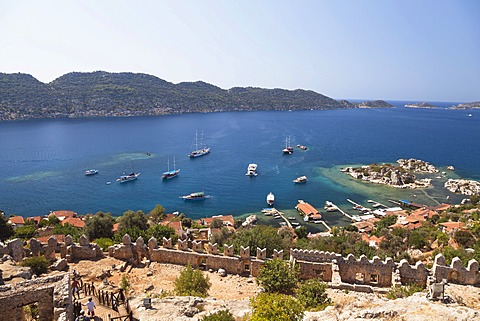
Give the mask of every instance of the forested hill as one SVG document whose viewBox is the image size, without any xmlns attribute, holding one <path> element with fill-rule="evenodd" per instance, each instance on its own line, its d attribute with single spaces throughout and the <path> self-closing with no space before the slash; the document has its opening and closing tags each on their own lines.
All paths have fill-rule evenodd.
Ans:
<svg viewBox="0 0 480 321">
<path fill-rule="evenodd" d="M 152 115 L 200 112 L 271 110 L 293 110 L 355 108 L 355 105 L 342 103 L 313 91 L 301 90 L 268 89 L 248 87 L 236 87 L 226 90 L 204 82 L 185 82 L 174 84 L 151 75 L 135 73 L 111 73 L 99 71 L 88 73 L 73 72 L 64 75 L 47 84 L 41 82 L 27 74 L 12 74 L 0 73 L 0 120 L 17 119 L 67 117 Z"/>
</svg>

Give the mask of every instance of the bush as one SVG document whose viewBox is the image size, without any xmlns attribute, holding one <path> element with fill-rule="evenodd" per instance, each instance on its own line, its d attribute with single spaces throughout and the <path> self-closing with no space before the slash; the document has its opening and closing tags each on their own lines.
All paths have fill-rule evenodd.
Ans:
<svg viewBox="0 0 480 321">
<path fill-rule="evenodd" d="M 175 294 L 182 296 L 192 296 L 205 297 L 208 295 L 208 291 L 211 285 L 208 276 L 205 277 L 202 272 L 198 270 L 194 270 L 189 264 L 180 274 L 180 275 L 175 281 Z"/>
<path fill-rule="evenodd" d="M 331 303 L 331 301 L 328 297 L 326 291 L 327 285 L 319 279 L 311 279 L 306 281 L 301 284 L 296 292 L 298 300 L 304 304 L 307 309 L 312 309 L 321 310 Z"/>
<path fill-rule="evenodd" d="M 266 292 L 271 292 L 285 293 L 287 294 L 292 292 L 297 285 L 298 281 L 298 269 L 292 268 L 290 266 L 286 261 L 279 259 L 272 259 L 274 260 L 267 261 L 263 267 L 261 268 L 257 277 L 257 283 L 263 287 Z"/>
<path fill-rule="evenodd" d="M 114 243 L 112 239 L 108 238 L 98 238 L 100 239 L 96 239 L 95 242 L 103 251 L 107 251 L 110 246 L 113 246 Z"/>
<path fill-rule="evenodd" d="M 288 295 L 276 293 L 259 293 L 256 297 L 252 298 L 250 302 L 252 309 L 251 321 L 264 321 L 268 320 L 283 321 L 299 321 L 303 319 L 304 313 L 304 308 L 300 301 Z"/>
<path fill-rule="evenodd" d="M 400 286 L 393 286 L 386 295 L 388 299 L 390 299 L 405 298 L 410 296 L 417 292 L 422 292 L 423 288 L 421 286 L 414 284 L 410 284 L 412 285 Z"/>
<path fill-rule="evenodd" d="M 47 272 L 50 264 L 48 260 L 43 256 L 35 256 L 33 257 L 25 258 L 21 263 L 20 265 L 26 267 L 30 267 L 33 273 L 37 275 L 37 276 Z"/>
<path fill-rule="evenodd" d="M 235 321 L 235 319 L 229 310 L 221 310 L 203 317 L 202 320 L 203 321 Z"/>
</svg>

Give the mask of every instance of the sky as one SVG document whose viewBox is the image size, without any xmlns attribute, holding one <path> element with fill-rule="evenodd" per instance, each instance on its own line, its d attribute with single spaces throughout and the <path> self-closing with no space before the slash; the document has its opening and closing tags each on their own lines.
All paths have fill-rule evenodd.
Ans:
<svg viewBox="0 0 480 321">
<path fill-rule="evenodd" d="M 0 73 L 28 73 L 40 81 L 47 83 L 69 72 L 88 72 L 97 71 L 146 73 L 174 83 L 189 81 L 204 81 L 225 89 L 237 86 L 312 90 L 336 99 L 373 99 L 425 101 L 471 102 L 480 100 L 480 1 L 474 0 L 330 0 L 261 0 L 138 0 L 134 1 L 112 0 L 48 0 L 42 1 L 0 0 Z"/>
</svg>

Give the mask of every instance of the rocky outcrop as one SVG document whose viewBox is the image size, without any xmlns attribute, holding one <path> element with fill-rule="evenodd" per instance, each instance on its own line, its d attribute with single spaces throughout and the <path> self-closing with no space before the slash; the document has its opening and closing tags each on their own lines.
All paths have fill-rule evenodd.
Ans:
<svg viewBox="0 0 480 321">
<path fill-rule="evenodd" d="M 431 180 L 426 178 L 422 179 L 417 179 L 413 172 L 418 173 L 435 173 L 439 171 L 434 166 L 427 162 L 421 160 L 411 159 L 400 159 L 396 161 L 400 166 L 395 166 L 391 164 L 372 164 L 367 166 L 355 167 L 347 167 L 340 170 L 355 178 L 374 183 L 387 185 L 399 188 L 425 188 L 430 186 Z"/>
<path fill-rule="evenodd" d="M 469 196 L 474 195 L 480 196 L 480 182 L 472 180 L 458 179 L 450 179 L 445 183 L 444 187 L 451 191 L 451 192 Z"/>
<path fill-rule="evenodd" d="M 439 108 L 429 103 L 425 102 L 419 102 L 421 103 L 416 103 L 406 104 L 405 107 L 410 108 Z"/>
<path fill-rule="evenodd" d="M 405 169 L 406 170 L 418 173 L 436 173 L 439 171 L 433 165 L 428 162 L 411 158 L 412 159 L 398 159 L 397 162 L 401 168 Z"/>
<path fill-rule="evenodd" d="M 373 101 L 365 101 L 361 103 L 356 104 L 356 107 L 359 108 L 392 108 L 396 107 L 383 100 L 375 100 Z"/>
<path fill-rule="evenodd" d="M 452 106 L 451 108 L 454 109 L 467 109 L 476 108 L 480 108 L 480 101 L 477 102 L 465 103 L 464 103 Z"/>
</svg>

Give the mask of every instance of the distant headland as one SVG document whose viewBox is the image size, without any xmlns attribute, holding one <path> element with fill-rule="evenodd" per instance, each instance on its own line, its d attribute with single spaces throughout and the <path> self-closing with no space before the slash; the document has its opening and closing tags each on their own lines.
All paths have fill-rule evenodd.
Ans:
<svg viewBox="0 0 480 321">
<path fill-rule="evenodd" d="M 269 89 L 250 87 L 237 87 L 225 89 L 200 81 L 174 84 L 151 75 L 138 73 L 111 73 L 103 71 L 75 72 L 68 73 L 48 83 L 42 83 L 29 74 L 16 73 L 12 74 L 0 73 L 0 120 L 10 120 L 44 118 L 63 118 L 117 116 L 143 116 L 203 112 L 247 111 L 270 110 L 320 110 L 354 108 L 380 108 L 393 106 L 383 101 L 366 102 L 355 104 L 345 100 L 339 101 L 310 90 L 301 90 Z"/>
</svg>

